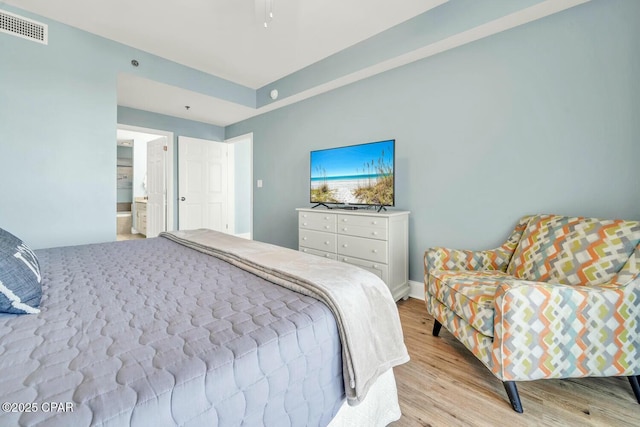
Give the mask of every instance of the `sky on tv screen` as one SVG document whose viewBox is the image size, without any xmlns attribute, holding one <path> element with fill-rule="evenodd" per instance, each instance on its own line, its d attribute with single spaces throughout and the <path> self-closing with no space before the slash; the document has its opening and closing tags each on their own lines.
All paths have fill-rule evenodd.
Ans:
<svg viewBox="0 0 640 427">
<path fill-rule="evenodd" d="M 376 175 L 376 166 L 381 162 L 392 167 L 394 155 L 393 151 L 394 145 L 394 140 L 350 146 L 311 152 L 311 180 Z"/>
</svg>

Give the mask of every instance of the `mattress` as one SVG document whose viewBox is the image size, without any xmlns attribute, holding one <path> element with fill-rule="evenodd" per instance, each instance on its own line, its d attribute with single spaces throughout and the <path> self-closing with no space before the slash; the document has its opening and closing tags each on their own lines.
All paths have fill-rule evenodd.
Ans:
<svg viewBox="0 0 640 427">
<path fill-rule="evenodd" d="M 43 275 L 43 295 L 40 315 L 0 315 L 0 402 L 12 403 L 0 412 L 0 425 L 53 426 L 85 425 L 224 426 L 240 425 L 299 426 L 327 425 L 345 400 L 340 341 L 334 316 L 323 303 L 260 278 L 219 259 L 187 248 L 164 238 L 149 239 L 50 249 L 36 251 Z"/>
</svg>

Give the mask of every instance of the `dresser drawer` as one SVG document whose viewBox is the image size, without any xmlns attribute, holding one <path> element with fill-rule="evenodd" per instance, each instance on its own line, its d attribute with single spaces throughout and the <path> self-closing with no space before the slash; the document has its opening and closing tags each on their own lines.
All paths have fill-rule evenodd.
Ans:
<svg viewBox="0 0 640 427">
<path fill-rule="evenodd" d="M 388 240 L 388 222 L 386 218 L 373 217 L 367 216 L 358 216 L 338 215 L 338 233 L 341 234 L 384 240 Z"/>
<path fill-rule="evenodd" d="M 343 223 L 338 225 L 338 233 L 341 234 L 374 239 L 383 240 L 388 240 L 388 231 L 386 227 L 378 227 L 364 226 L 349 224 L 345 224 Z"/>
<path fill-rule="evenodd" d="M 342 235 L 338 235 L 338 246 L 337 250 L 339 255 L 346 255 L 356 257 L 362 259 L 385 263 L 387 262 L 387 242 L 385 241 Z"/>
<path fill-rule="evenodd" d="M 386 264 L 373 262 L 351 257 L 341 256 L 337 258 L 338 260 L 346 263 L 358 266 L 373 273 L 380 278 L 386 283 L 388 282 L 388 265 Z"/>
<path fill-rule="evenodd" d="M 371 216 L 361 215 L 348 215 L 338 214 L 338 223 L 341 225 L 347 225 L 345 224 L 360 226 L 364 227 L 381 228 L 388 229 L 388 222 L 387 218 L 383 218 Z"/>
<path fill-rule="evenodd" d="M 336 260 L 337 258 L 336 254 L 315 249 L 303 247 L 300 247 L 298 251 L 302 252 L 322 257 L 331 259 Z"/>
<path fill-rule="evenodd" d="M 299 228 L 305 229 L 330 232 L 335 233 L 336 231 L 336 215 L 318 212 L 319 213 L 303 212 L 299 212 Z"/>
<path fill-rule="evenodd" d="M 336 253 L 336 234 L 335 234 L 303 229 L 299 229 L 299 247 L 303 247 L 328 252 Z"/>
</svg>

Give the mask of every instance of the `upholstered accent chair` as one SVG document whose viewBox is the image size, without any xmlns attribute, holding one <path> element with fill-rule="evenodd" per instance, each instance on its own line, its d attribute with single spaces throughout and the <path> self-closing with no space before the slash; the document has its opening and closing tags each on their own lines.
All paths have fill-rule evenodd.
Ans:
<svg viewBox="0 0 640 427">
<path fill-rule="evenodd" d="M 438 336 L 442 325 L 469 349 L 504 385 L 513 409 L 522 413 L 522 407 L 515 382 L 554 378 L 628 376 L 636 399 L 640 404 L 640 221 L 609 220 L 551 215 L 534 215 L 522 218 L 504 245 L 494 250 L 477 251 L 431 248 L 425 252 L 425 293 L 427 309 L 434 318 L 433 336 Z"/>
</svg>

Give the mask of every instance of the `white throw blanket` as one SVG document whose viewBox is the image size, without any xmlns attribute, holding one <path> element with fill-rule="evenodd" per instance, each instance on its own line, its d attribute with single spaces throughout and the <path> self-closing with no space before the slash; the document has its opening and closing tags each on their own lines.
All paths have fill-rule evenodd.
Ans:
<svg viewBox="0 0 640 427">
<path fill-rule="evenodd" d="M 322 301 L 331 309 L 336 319 L 342 344 L 343 374 L 347 399 L 350 405 L 356 405 L 362 401 L 378 376 L 393 367 L 408 361 L 409 357 L 405 346 L 397 307 L 386 284 L 372 273 L 351 265 L 260 242 L 244 239 L 210 230 L 202 229 L 161 233 L 161 236 L 204 253 L 214 256 L 279 285 Z"/>
</svg>

